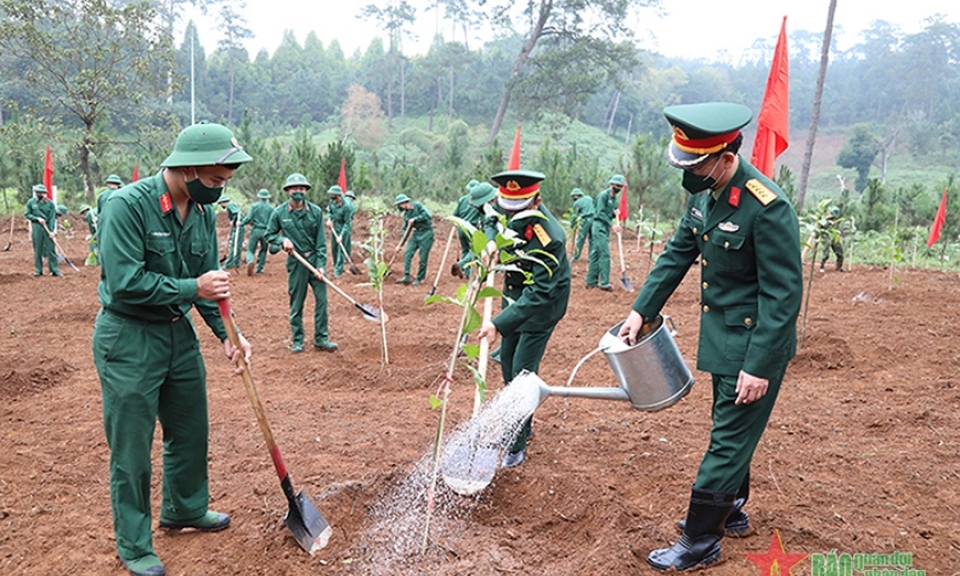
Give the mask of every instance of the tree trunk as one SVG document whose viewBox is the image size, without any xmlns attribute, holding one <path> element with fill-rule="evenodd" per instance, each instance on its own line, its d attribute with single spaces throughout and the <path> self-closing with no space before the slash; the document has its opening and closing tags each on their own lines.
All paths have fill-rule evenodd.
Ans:
<svg viewBox="0 0 960 576">
<path fill-rule="evenodd" d="M 405 60 L 401 54 L 400 61 L 401 83 L 401 99 L 400 108 L 401 120 L 405 119 Z"/>
<path fill-rule="evenodd" d="M 606 134 L 609 137 L 613 128 L 615 118 L 618 108 L 621 95 L 621 91 L 617 90 L 614 101 L 612 105 L 612 109 L 610 112 L 608 124 Z"/>
<path fill-rule="evenodd" d="M 821 56 L 821 61 L 817 80 L 810 125 L 798 187 L 796 206 L 797 212 L 801 211 L 803 206 L 808 182 L 819 119 L 824 82 L 829 60 L 833 23 L 837 0 L 830 0 L 827 23 L 824 35 Z"/>
<path fill-rule="evenodd" d="M 453 103 L 454 81 L 454 70 L 451 66 L 449 73 L 448 100 L 448 125 L 452 121 L 453 111 Z"/>
<path fill-rule="evenodd" d="M 524 44 L 513 66 L 510 77 L 505 84 L 503 93 L 486 145 L 490 146 L 499 132 L 508 107 L 511 96 L 513 82 L 517 79 L 526 60 L 532 52 L 543 33 L 544 26 L 552 10 L 553 0 L 541 0 L 539 15 L 538 19 L 531 30 L 528 39 Z"/>
<path fill-rule="evenodd" d="M 94 125 L 94 122 L 85 122 L 85 133 L 81 142 L 79 152 L 79 167 L 83 175 L 84 187 L 84 196 L 91 202 L 95 200 L 94 186 L 89 164 L 90 147 Z"/>
<path fill-rule="evenodd" d="M 228 108 L 227 119 L 229 124 L 232 124 L 232 114 L 234 102 L 235 73 L 235 66 L 233 61 L 231 59 L 230 72 L 229 97 L 228 104 Z"/>
<path fill-rule="evenodd" d="M 392 105 L 393 103 L 392 99 L 393 85 L 394 59 L 394 54 L 392 48 L 388 58 L 389 64 L 388 76 L 387 97 L 387 106 L 388 126 L 392 127 L 393 109 Z"/>
</svg>

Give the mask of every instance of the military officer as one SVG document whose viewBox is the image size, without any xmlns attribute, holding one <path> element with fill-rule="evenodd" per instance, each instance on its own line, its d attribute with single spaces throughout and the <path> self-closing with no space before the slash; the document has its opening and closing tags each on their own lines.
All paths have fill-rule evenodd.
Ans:
<svg viewBox="0 0 960 576">
<path fill-rule="evenodd" d="M 599 288 L 606 291 L 613 291 L 609 280 L 610 272 L 610 255 L 609 236 L 611 229 L 617 234 L 620 230 L 620 225 L 616 219 L 619 205 L 618 195 L 625 185 L 626 181 L 623 175 L 615 174 L 609 181 L 608 189 L 598 194 L 594 202 L 594 206 L 589 249 L 589 262 L 586 280 L 587 288 Z"/>
<path fill-rule="evenodd" d="M 472 223 L 475 225 L 480 213 L 470 202 L 470 194 L 473 187 L 480 183 L 475 179 L 471 179 L 465 187 L 467 193 L 459 198 L 456 206 L 453 212 L 452 216 L 459 218 Z M 469 237 L 463 231 L 458 229 L 457 235 L 461 248 L 461 256 L 459 260 L 451 265 L 451 275 L 458 277 L 469 276 L 469 271 L 465 267 L 466 263 L 470 261 L 471 255 L 471 246 Z"/>
<path fill-rule="evenodd" d="M 251 229 L 247 242 L 246 259 L 248 276 L 252 276 L 255 272 L 260 275 L 264 270 L 268 248 L 265 232 L 274 208 L 269 203 L 271 196 L 267 189 L 261 188 L 257 194 L 258 201 L 253 204 L 248 212 L 241 221 L 241 226 L 250 225 Z"/>
<path fill-rule="evenodd" d="M 34 276 L 41 276 L 43 272 L 43 259 L 46 258 L 50 274 L 57 277 L 62 276 L 57 258 L 55 244 L 53 237 L 56 231 L 57 209 L 53 201 L 47 197 L 47 189 L 42 183 L 32 187 L 33 196 L 28 200 L 25 211 L 25 218 L 31 222 L 31 238 L 33 247 L 35 268 Z"/>
<path fill-rule="evenodd" d="M 566 251 L 566 238 L 560 223 L 541 202 L 538 185 L 544 178 L 543 174 L 531 171 L 513 170 L 494 175 L 490 178 L 499 185 L 496 209 L 509 217 L 507 227 L 518 234 L 523 243 L 506 249 L 508 253 L 545 251 L 554 258 L 541 258 L 542 264 L 522 259 L 515 261 L 522 271 L 505 272 L 502 310 L 494 319 L 480 327 L 479 338 L 486 337 L 492 345 L 498 334 L 502 336 L 499 361 L 504 382 L 509 383 L 523 370 L 537 372 L 548 342 L 557 324 L 565 314 L 569 302 L 571 273 Z M 505 467 L 516 467 L 525 460 L 527 441 L 532 429 L 532 422 L 528 418 L 502 461 Z M 485 224 L 488 239 L 492 239 L 495 231 Z M 529 273 L 533 282 L 527 285 L 524 272 Z M 518 219 L 514 216 L 522 212 L 526 215 Z"/>
<path fill-rule="evenodd" d="M 222 268 L 226 269 L 239 268 L 241 263 L 243 250 L 242 249 L 245 233 L 245 226 L 242 224 L 243 214 L 239 207 L 226 196 L 222 196 L 218 201 L 219 206 L 226 212 L 231 225 L 229 237 L 227 257 Z"/>
<path fill-rule="evenodd" d="M 335 352 L 339 345 L 329 340 L 327 294 L 326 283 L 315 276 L 292 255 L 295 250 L 323 275 L 327 261 L 326 237 L 323 212 L 319 206 L 306 200 L 305 194 L 312 186 L 303 174 L 293 173 L 286 179 L 283 190 L 289 193 L 289 200 L 278 206 L 271 215 L 266 232 L 266 237 L 272 251 L 281 249 L 288 253 L 286 265 L 290 306 L 289 320 L 292 333 L 291 353 L 301 353 L 304 347 L 303 309 L 308 287 L 312 288 L 315 300 L 313 347 L 318 350 Z"/>
<path fill-rule="evenodd" d="M 107 188 L 102 191 L 97 197 L 96 202 L 97 218 L 99 219 L 102 215 L 105 204 L 110 197 L 113 191 L 117 190 L 123 186 L 123 182 L 119 176 L 115 174 L 110 174 L 105 181 Z"/>
<path fill-rule="evenodd" d="M 402 284 L 420 285 L 426 276 L 429 254 L 434 241 L 434 235 L 432 217 L 429 211 L 422 203 L 414 201 L 404 194 L 400 194 L 395 199 L 395 205 L 403 212 L 404 224 L 401 238 L 406 235 L 409 228 L 413 229 L 404 251 L 404 275 L 395 282 Z M 416 278 L 411 278 L 410 273 L 413 257 L 419 250 L 419 263 Z M 403 245 L 398 245 L 394 251 L 399 251 Z"/>
<path fill-rule="evenodd" d="M 584 195 L 580 188 L 574 188 L 570 194 L 574 201 L 573 208 L 573 215 L 576 232 L 575 247 L 575 251 L 572 261 L 576 261 L 580 258 L 584 244 L 590 236 L 592 226 L 594 206 L 594 202 L 592 197 L 588 195 Z M 589 259 L 589 248 L 588 250 L 588 261 Z"/>
<path fill-rule="evenodd" d="M 710 441 L 693 486 L 681 540 L 671 547 L 650 552 L 647 562 L 658 570 L 682 570 L 714 563 L 721 558 L 720 541 L 724 534 L 744 534 L 750 531 L 748 515 L 741 509 L 748 498 L 750 462 L 773 407 L 789 360 L 794 356 L 796 345 L 795 326 L 801 302 L 802 276 L 798 220 L 794 209 L 778 186 L 738 154 L 742 141 L 740 130 L 753 119 L 750 109 L 730 102 L 670 106 L 663 112 L 674 130 L 667 157 L 670 164 L 683 170 L 683 187 L 690 193 L 682 220 L 643 286 L 619 335 L 632 344 L 645 321 L 654 319 L 691 266 L 699 259 L 702 282 L 701 325 L 696 368 L 712 374 L 713 399 Z"/>
<path fill-rule="evenodd" d="M 339 185 L 333 185 L 328 190 L 329 201 L 328 206 L 328 218 L 326 223 L 331 232 L 330 248 L 334 263 L 334 276 L 338 277 L 342 274 L 347 258 L 345 252 L 350 249 L 349 243 L 355 209 Z"/>
<path fill-rule="evenodd" d="M 151 527 L 151 450 L 156 422 L 159 418 L 163 439 L 162 496 L 159 525 L 163 529 L 223 530 L 230 525 L 230 516 L 209 510 L 208 465 L 208 420 L 204 362 L 190 310 L 195 307 L 236 365 L 241 353 L 230 344 L 216 301 L 230 296 L 229 276 L 219 268 L 214 204 L 227 180 L 242 163 L 252 160 L 225 126 L 214 124 L 196 124 L 183 130 L 158 174 L 138 181 L 112 194 L 101 219 L 101 279 L 98 290 L 101 305 L 93 335 L 93 355 L 102 390 L 104 428 L 110 452 L 110 488 L 116 546 L 121 561 L 131 574 L 142 576 L 164 576 L 165 570 L 153 549 Z M 249 362 L 251 346 L 241 337 L 242 352 Z"/>
</svg>

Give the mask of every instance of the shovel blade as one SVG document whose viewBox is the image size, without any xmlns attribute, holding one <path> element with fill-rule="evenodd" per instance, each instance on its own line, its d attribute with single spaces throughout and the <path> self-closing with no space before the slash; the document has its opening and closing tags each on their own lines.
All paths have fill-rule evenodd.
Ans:
<svg viewBox="0 0 960 576">
<path fill-rule="evenodd" d="M 312 502 L 301 491 L 296 496 L 294 500 L 290 501 L 290 507 L 284 519 L 285 524 L 293 534 L 299 545 L 311 555 L 326 546 L 332 533 L 332 529 L 327 521 Z"/>
<path fill-rule="evenodd" d="M 360 270 L 359 269 L 356 265 L 352 264 L 351 265 L 349 269 L 352 275 L 358 275 L 360 274 Z"/>
<path fill-rule="evenodd" d="M 634 287 L 632 283 L 625 274 L 621 278 L 621 283 L 624 289 L 631 292 L 634 291 Z"/>
<path fill-rule="evenodd" d="M 363 317 L 369 321 L 378 322 L 380 321 L 381 311 L 380 309 L 372 305 L 368 304 L 357 304 L 357 306 L 361 311 L 363 313 Z"/>
</svg>

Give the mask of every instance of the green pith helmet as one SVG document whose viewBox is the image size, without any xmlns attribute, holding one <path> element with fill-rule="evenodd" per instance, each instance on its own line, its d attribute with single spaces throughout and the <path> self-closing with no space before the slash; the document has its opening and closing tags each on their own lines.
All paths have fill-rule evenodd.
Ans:
<svg viewBox="0 0 960 576">
<path fill-rule="evenodd" d="M 161 167 L 203 166 L 244 163 L 253 160 L 238 143 L 232 132 L 226 127 L 219 124 L 200 123 L 187 127 L 178 135 L 173 152 L 162 162 Z"/>
<path fill-rule="evenodd" d="M 272 197 L 271 196 L 268 190 L 264 188 L 263 188 L 258 191 L 258 192 L 256 196 L 261 199 L 269 199 Z"/>
<path fill-rule="evenodd" d="M 356 199 L 356 196 L 353 190 L 347 190 L 345 193 L 346 196 L 352 199 Z"/>
<path fill-rule="evenodd" d="M 230 202 L 229 198 L 223 195 L 217 200 L 218 205 L 219 204 L 226 204 Z"/>
<path fill-rule="evenodd" d="M 583 194 L 582 190 L 578 188 L 574 188 L 571 192 L 571 197 L 578 197 L 583 195 Z"/>
<path fill-rule="evenodd" d="M 479 182 L 475 179 L 471 179 L 465 187 L 467 191 L 468 192 L 472 191 L 473 187 L 479 184 Z"/>
<path fill-rule="evenodd" d="M 400 194 L 396 196 L 394 203 L 396 207 L 405 202 L 409 202 L 411 201 L 409 197 L 404 194 Z"/>
<path fill-rule="evenodd" d="M 840 209 L 839 207 L 835 205 L 831 205 L 828 209 L 829 214 L 835 217 L 840 215 Z"/>
<path fill-rule="evenodd" d="M 44 184 L 37 184 L 32 187 L 32 191 L 33 193 L 42 192 L 45 194 L 49 193 L 48 192 Z"/>
<path fill-rule="evenodd" d="M 668 163 L 677 168 L 688 169 L 698 166 L 713 154 L 719 153 L 736 140 L 740 134 L 740 130 L 752 120 L 753 114 L 748 107 L 738 104 L 722 102 L 703 103 L 669 106 L 663 112 L 671 126 L 673 133 L 667 152 Z"/>
<path fill-rule="evenodd" d="M 328 190 L 328 194 L 331 196 L 343 196 L 343 192 L 342 188 L 338 185 L 332 185 Z"/>
<path fill-rule="evenodd" d="M 80 206 L 79 212 L 80 214 L 84 214 L 85 212 L 90 210 L 92 208 L 88 205 L 84 204 Z"/>
<path fill-rule="evenodd" d="M 493 200 L 496 196 L 496 189 L 490 184 L 486 182 L 482 183 L 479 183 L 471 189 L 469 202 L 472 206 L 479 207 Z"/>
<path fill-rule="evenodd" d="M 117 184 L 123 187 L 123 182 L 119 176 L 115 174 L 110 174 L 105 181 L 108 184 Z"/>
<path fill-rule="evenodd" d="M 286 191 L 289 187 L 297 186 L 305 186 L 308 190 L 312 188 L 311 184 L 308 181 L 305 176 L 299 173 L 294 173 L 289 175 L 285 182 L 282 189 Z"/>
<path fill-rule="evenodd" d="M 62 216 L 67 214 L 68 210 L 66 206 L 62 204 L 60 204 L 56 206 L 56 212 L 57 214 Z"/>
<path fill-rule="evenodd" d="M 621 174 L 614 174 L 610 179 L 608 183 L 611 185 L 625 186 L 626 182 L 625 177 Z"/>
</svg>

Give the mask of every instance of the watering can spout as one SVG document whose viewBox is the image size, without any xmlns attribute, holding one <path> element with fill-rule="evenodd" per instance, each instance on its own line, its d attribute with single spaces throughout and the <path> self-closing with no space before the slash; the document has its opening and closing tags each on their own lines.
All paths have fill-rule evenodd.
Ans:
<svg viewBox="0 0 960 576">
<path fill-rule="evenodd" d="M 620 387 L 553 387 L 548 385 L 538 378 L 539 401 L 538 406 L 551 396 L 584 398 L 606 400 L 611 400 L 630 401 L 630 397 L 626 390 Z"/>
</svg>

